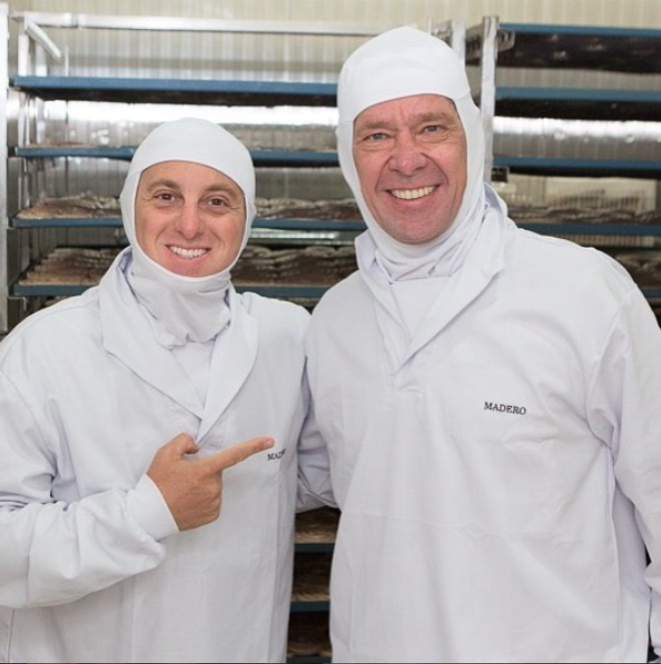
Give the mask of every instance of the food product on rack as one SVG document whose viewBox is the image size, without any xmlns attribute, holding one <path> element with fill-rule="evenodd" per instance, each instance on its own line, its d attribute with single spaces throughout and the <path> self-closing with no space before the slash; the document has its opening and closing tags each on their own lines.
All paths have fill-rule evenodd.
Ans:
<svg viewBox="0 0 661 664">
<path fill-rule="evenodd" d="M 641 251 L 637 252 L 629 252 L 617 253 L 614 257 L 625 267 L 632 277 L 641 288 L 657 288 L 661 287 L 661 251 Z"/>
<path fill-rule="evenodd" d="M 328 507 L 323 507 L 297 514 L 296 519 L 296 544 L 309 543 L 334 543 L 339 520 L 339 511 Z"/>
<path fill-rule="evenodd" d="M 331 658 L 331 648 L 328 630 L 328 612 L 296 612 L 291 615 L 289 628 L 288 651 L 288 657 L 318 657 Z"/>
<path fill-rule="evenodd" d="M 292 593 L 292 601 L 301 602 L 321 602 L 329 600 L 329 582 L 332 553 L 297 553 L 295 558 L 293 588 Z"/>
<path fill-rule="evenodd" d="M 18 212 L 16 218 L 27 219 L 110 217 L 121 217 L 118 198 L 82 194 L 78 196 L 55 198 L 45 198 Z"/>
</svg>

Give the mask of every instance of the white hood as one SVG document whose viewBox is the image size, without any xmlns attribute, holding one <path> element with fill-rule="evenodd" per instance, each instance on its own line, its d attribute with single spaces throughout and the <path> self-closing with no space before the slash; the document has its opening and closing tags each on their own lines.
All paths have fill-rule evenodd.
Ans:
<svg viewBox="0 0 661 664">
<path fill-rule="evenodd" d="M 440 39 L 414 28 L 402 27 L 387 31 L 358 48 L 345 62 L 338 81 L 339 124 L 337 129 L 338 149 L 341 168 L 360 208 L 375 246 L 374 256 L 393 280 L 448 275 L 458 268 L 479 227 L 484 205 L 484 167 L 485 145 L 480 113 L 473 101 L 464 65 L 453 50 Z M 365 109 L 377 103 L 419 94 L 437 94 L 448 98 L 454 102 L 466 134 L 468 161 L 467 185 L 459 212 L 451 227 L 439 237 L 427 244 L 409 245 L 397 241 L 383 231 L 369 210 L 362 194 L 352 154 L 353 127 L 356 117 Z M 358 244 L 359 258 L 365 260 L 366 242 Z"/>
<path fill-rule="evenodd" d="M 255 213 L 255 177 L 254 168 L 249 152 L 241 142 L 223 128 L 210 121 L 192 118 L 186 118 L 162 124 L 150 133 L 136 150 L 120 198 L 124 228 L 130 243 L 133 259 L 128 268 L 127 278 L 138 300 L 148 312 L 156 337 L 163 346 L 170 347 L 182 345 L 190 341 L 204 343 L 214 338 L 229 322 L 231 314 L 227 304 L 226 294 L 229 287 L 231 270 L 248 240 Z M 203 277 L 189 277 L 176 274 L 164 268 L 148 257 L 137 242 L 135 228 L 135 198 L 141 173 L 154 164 L 172 160 L 187 161 L 211 167 L 231 178 L 243 191 L 246 205 L 246 219 L 242 245 L 232 264 L 217 274 Z"/>
</svg>

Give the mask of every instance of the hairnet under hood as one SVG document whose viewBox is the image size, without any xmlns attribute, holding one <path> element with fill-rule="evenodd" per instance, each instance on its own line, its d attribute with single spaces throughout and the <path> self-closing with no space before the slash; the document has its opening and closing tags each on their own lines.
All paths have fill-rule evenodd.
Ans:
<svg viewBox="0 0 661 664">
<path fill-rule="evenodd" d="M 376 255 L 392 279 L 414 278 L 451 273 L 463 254 L 481 219 L 484 197 L 484 137 L 479 110 L 473 102 L 464 65 L 453 50 L 440 39 L 415 28 L 399 27 L 385 32 L 362 45 L 346 60 L 340 75 L 338 85 L 339 124 L 337 130 L 339 160 L 343 174 L 352 190 L 376 247 Z M 437 94 L 448 98 L 454 102 L 466 134 L 467 146 L 467 184 L 460 209 L 451 227 L 434 241 L 420 245 L 409 245 L 395 240 L 382 229 L 372 215 L 363 197 L 354 162 L 352 149 L 354 121 L 363 110 L 377 103 L 420 94 Z"/>
<path fill-rule="evenodd" d="M 210 121 L 193 118 L 185 118 L 160 125 L 148 135 L 135 151 L 120 198 L 124 228 L 132 249 L 133 259 L 128 269 L 127 278 L 139 300 L 152 316 L 152 321 L 158 340 L 166 346 L 180 345 L 188 341 L 205 342 L 211 339 L 229 322 L 230 314 L 224 298 L 230 282 L 230 272 L 247 242 L 255 213 L 255 177 L 254 168 L 249 152 L 241 142 L 220 126 Z M 201 277 L 191 277 L 176 274 L 166 269 L 147 256 L 137 241 L 135 227 L 135 198 L 141 174 L 146 168 L 165 161 L 187 161 L 211 167 L 232 179 L 243 190 L 246 206 L 246 218 L 242 244 L 232 264 L 217 274 Z"/>
</svg>

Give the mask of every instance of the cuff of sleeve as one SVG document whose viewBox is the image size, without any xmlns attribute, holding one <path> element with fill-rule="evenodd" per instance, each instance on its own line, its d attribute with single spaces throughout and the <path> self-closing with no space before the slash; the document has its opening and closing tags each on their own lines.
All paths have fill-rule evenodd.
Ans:
<svg viewBox="0 0 661 664">
<path fill-rule="evenodd" d="M 180 531 L 159 489 L 149 476 L 144 474 L 138 483 L 135 489 L 128 492 L 128 510 L 141 527 L 152 537 L 157 541 Z"/>
</svg>

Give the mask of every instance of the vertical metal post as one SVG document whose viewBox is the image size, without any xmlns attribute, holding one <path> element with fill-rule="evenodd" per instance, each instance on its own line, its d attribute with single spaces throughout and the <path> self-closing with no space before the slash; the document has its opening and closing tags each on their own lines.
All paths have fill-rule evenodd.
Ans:
<svg viewBox="0 0 661 664">
<path fill-rule="evenodd" d="M 9 296 L 8 281 L 8 250 L 7 235 L 9 230 L 7 205 L 8 183 L 8 138 L 7 134 L 8 114 L 7 108 L 9 88 L 8 71 L 8 63 L 9 15 L 7 3 L 0 3 L 0 335 L 6 334 L 8 330 L 8 300 Z"/>
<path fill-rule="evenodd" d="M 466 30 L 465 21 L 458 19 L 453 19 L 451 22 L 451 30 L 450 45 L 457 54 L 461 60 L 465 63 L 466 59 Z"/>
<path fill-rule="evenodd" d="M 453 19 L 442 23 L 428 22 L 428 32 L 437 37 L 446 41 L 457 54 L 464 63 L 466 59 L 466 30 L 465 21 L 461 19 Z"/>
</svg>

